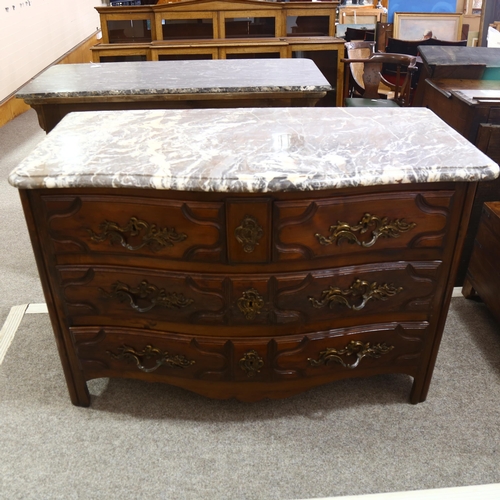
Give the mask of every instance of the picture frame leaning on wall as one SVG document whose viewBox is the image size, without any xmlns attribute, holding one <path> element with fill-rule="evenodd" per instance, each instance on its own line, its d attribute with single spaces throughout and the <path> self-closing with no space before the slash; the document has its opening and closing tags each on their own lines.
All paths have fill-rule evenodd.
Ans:
<svg viewBox="0 0 500 500">
<path fill-rule="evenodd" d="M 394 38 L 405 40 L 421 40 L 427 38 L 436 38 L 442 40 L 453 41 L 457 41 L 461 39 L 462 25 L 463 17 L 462 13 L 445 13 L 395 12 L 394 17 L 393 34 Z"/>
</svg>

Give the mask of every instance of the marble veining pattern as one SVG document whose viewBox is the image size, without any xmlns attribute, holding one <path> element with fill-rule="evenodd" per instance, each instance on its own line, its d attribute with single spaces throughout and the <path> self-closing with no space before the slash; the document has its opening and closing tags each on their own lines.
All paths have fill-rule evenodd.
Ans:
<svg viewBox="0 0 500 500">
<path fill-rule="evenodd" d="M 499 166 L 428 110 L 424 108 L 240 108 L 234 109 L 162 110 L 114 111 L 74 113 L 67 116 L 10 175 L 9 182 L 17 188 L 120 187 L 195 191 L 254 192 L 295 191 L 403 183 L 489 180 L 498 176 Z"/>
<path fill-rule="evenodd" d="M 159 61 L 79 64 L 56 65 L 51 67 L 17 92 L 15 96 L 26 100 L 38 98 L 55 98 L 132 95 L 177 94 L 297 91 L 330 91 L 332 87 L 312 60 L 308 59 L 284 59 L 211 60 Z"/>
</svg>

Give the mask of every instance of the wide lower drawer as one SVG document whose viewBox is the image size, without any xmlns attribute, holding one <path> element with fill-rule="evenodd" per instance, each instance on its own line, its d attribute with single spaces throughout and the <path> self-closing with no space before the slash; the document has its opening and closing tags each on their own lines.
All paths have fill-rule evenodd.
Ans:
<svg viewBox="0 0 500 500">
<path fill-rule="evenodd" d="M 425 322 L 394 322 L 316 332 L 276 338 L 272 337 L 241 338 L 237 337 L 211 338 L 173 333 L 109 327 L 86 327 L 70 328 L 80 366 L 86 379 L 101 377 L 130 377 L 175 383 L 175 380 L 192 381 L 190 388 L 196 388 L 196 384 L 203 381 L 227 383 L 233 393 L 226 396 L 239 396 L 245 393 L 245 387 L 252 384 L 293 382 L 314 379 L 318 383 L 350 376 L 364 376 L 377 373 L 399 372 L 414 375 L 424 353 L 429 333 L 429 324 Z M 241 385 L 231 386 L 234 381 Z M 221 387 L 215 384 L 212 389 Z"/>
<path fill-rule="evenodd" d="M 173 329 L 177 331 L 195 331 L 208 336 L 226 335 L 224 329 L 237 325 L 241 330 L 241 335 L 261 336 L 263 327 L 282 325 L 284 333 L 300 333 L 306 325 L 313 325 L 318 329 L 345 326 L 359 322 L 401 321 L 405 318 L 428 318 L 435 299 L 435 292 L 442 265 L 440 261 L 422 262 L 406 262 L 400 261 L 298 273 L 221 275 L 217 274 L 187 274 L 137 268 L 126 268 L 107 266 L 60 266 L 59 270 L 63 314 L 69 326 L 100 324 L 129 326 L 156 329 Z"/>
</svg>

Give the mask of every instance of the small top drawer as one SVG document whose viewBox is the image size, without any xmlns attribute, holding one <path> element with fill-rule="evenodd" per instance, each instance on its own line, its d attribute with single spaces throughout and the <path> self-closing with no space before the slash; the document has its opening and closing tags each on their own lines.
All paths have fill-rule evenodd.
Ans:
<svg viewBox="0 0 500 500">
<path fill-rule="evenodd" d="M 410 192 L 392 193 L 313 200 L 276 202 L 275 207 L 276 233 L 276 243 L 273 250 L 275 260 L 309 259 L 356 254 L 366 254 L 369 248 L 373 251 L 391 249 L 435 249 L 440 254 L 444 245 L 445 234 L 453 196 L 452 191 L 434 191 L 423 194 Z"/>
<path fill-rule="evenodd" d="M 225 261 L 225 229 L 223 203 L 217 202 L 203 202 L 107 195 L 47 195 L 42 197 L 42 205 L 43 215 L 47 221 L 48 237 L 55 254 L 121 254 L 179 260 L 221 262 Z"/>
</svg>

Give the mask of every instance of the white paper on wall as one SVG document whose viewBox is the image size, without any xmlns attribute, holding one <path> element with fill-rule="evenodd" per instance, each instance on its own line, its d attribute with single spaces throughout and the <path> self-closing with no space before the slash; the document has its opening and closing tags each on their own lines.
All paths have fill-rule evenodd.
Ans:
<svg viewBox="0 0 500 500">
<path fill-rule="evenodd" d="M 487 46 L 490 47 L 500 47 L 500 31 L 499 31 L 492 27 L 488 27 L 487 40 Z"/>
</svg>

